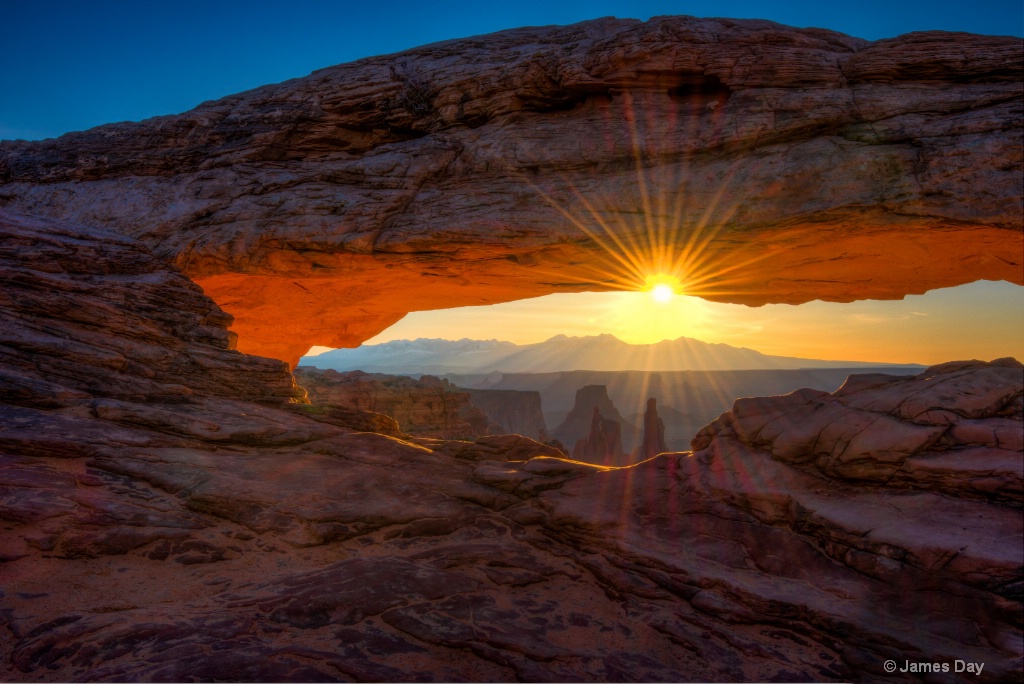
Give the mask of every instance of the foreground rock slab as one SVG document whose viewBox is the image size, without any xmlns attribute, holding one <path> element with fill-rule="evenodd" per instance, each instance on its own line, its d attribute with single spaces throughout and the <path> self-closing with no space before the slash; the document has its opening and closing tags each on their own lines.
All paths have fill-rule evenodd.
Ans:
<svg viewBox="0 0 1024 684">
<path fill-rule="evenodd" d="M 5 386 L 0 413 L 0 679 L 22 681 L 168 680 L 327 681 L 887 681 L 884 660 L 985 663 L 981 676 L 950 674 L 951 681 L 1016 682 L 1022 675 L 1021 619 L 1024 543 L 1020 488 L 1021 365 L 1011 360 L 940 365 L 915 377 L 853 376 L 840 391 L 743 400 L 698 436 L 692 453 L 664 453 L 629 467 L 605 467 L 565 459 L 561 451 L 515 435 L 459 442 L 370 432 L 357 412 L 310 412 L 283 364 L 231 351 L 224 313 L 172 269 L 136 272 L 127 266 L 153 259 L 138 242 L 63 224 L 9 215 L 0 224 L 0 267 L 16 276 L 2 281 Z M 843 412 L 811 441 L 801 431 L 827 410 Z M 193 359 L 211 358 L 238 372 L 216 375 Z M 160 295 L 180 306 L 144 306 Z M 167 361 L 135 367 L 139 355 Z"/>
</svg>

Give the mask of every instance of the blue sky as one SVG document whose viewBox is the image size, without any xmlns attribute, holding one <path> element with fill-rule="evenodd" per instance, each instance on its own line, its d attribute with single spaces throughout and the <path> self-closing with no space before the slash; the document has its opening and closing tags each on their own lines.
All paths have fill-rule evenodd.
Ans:
<svg viewBox="0 0 1024 684">
<path fill-rule="evenodd" d="M 337 2 L 301 0 L 229 2 L 182 0 L 90 1 L 0 0 L 0 139 L 41 139 L 110 122 L 139 119 L 184 111 L 206 100 L 303 75 L 316 69 L 372 55 L 394 52 L 433 42 L 528 25 L 565 24 L 602 16 L 645 18 L 665 14 L 766 18 L 797 26 L 820 26 L 871 39 L 885 38 L 909 31 L 935 29 L 1024 36 L 1024 0 L 864 0 L 839 3 L 826 0 L 761 2 L 746 0 L 597 0 L 454 2 L 437 1 Z"/>
</svg>

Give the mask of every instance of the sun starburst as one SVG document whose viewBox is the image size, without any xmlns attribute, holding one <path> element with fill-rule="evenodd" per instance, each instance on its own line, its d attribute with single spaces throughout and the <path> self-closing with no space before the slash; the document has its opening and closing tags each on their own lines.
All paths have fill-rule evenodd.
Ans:
<svg viewBox="0 0 1024 684">
<path fill-rule="evenodd" d="M 748 189 L 741 181 L 741 161 L 724 162 L 713 187 L 708 185 L 706 175 L 693 175 L 690 154 L 677 152 L 681 140 L 690 140 L 701 128 L 714 133 L 723 125 L 721 109 L 711 111 L 669 110 L 666 116 L 663 103 L 654 105 L 649 98 L 636 101 L 630 93 L 624 93 L 604 108 L 603 115 L 608 118 L 609 132 L 626 122 L 636 174 L 635 181 L 622 190 L 628 197 L 608 195 L 599 179 L 585 186 L 551 176 L 543 181 L 520 175 L 540 197 L 588 240 L 590 253 L 585 259 L 576 259 L 570 274 L 559 264 L 540 266 L 540 272 L 563 283 L 578 283 L 581 289 L 650 292 L 654 302 L 664 305 L 683 295 L 714 299 L 747 295 L 747 269 L 771 255 L 767 248 L 753 257 L 738 258 L 721 244 L 728 227 L 745 200 Z M 615 138 L 609 134 L 607 144 L 615 144 Z"/>
</svg>

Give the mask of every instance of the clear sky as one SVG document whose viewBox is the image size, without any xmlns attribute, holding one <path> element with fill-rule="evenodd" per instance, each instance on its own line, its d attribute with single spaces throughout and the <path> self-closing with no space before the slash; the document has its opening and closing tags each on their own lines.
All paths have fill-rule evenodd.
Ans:
<svg viewBox="0 0 1024 684">
<path fill-rule="evenodd" d="M 101 124 L 185 111 L 208 99 L 307 74 L 316 69 L 373 55 L 390 53 L 433 42 L 528 25 L 565 24 L 608 15 L 641 19 L 667 14 L 769 19 L 792 25 L 823 27 L 874 40 L 917 30 L 942 30 L 1024 36 L 1024 0 L 864 0 L 840 3 L 823 0 L 589 0 L 478 2 L 414 1 L 366 2 L 294 0 L 280 1 L 114 0 L 0 0 L 0 139 L 40 139 Z M 778 305 L 753 309 L 679 297 L 658 305 L 645 293 L 597 293 L 553 296 L 492 307 L 413 314 L 374 341 L 407 337 L 482 337 L 534 343 L 558 333 L 577 335 L 610 332 L 630 342 L 648 342 L 682 335 L 793 356 L 926 363 L 966 357 L 990 358 L 1009 354 L 1024 358 L 1024 287 L 981 283 L 895 302 L 861 302 L 847 305 L 814 303 L 797 307 Z"/>
<path fill-rule="evenodd" d="M 1024 36 L 1024 0 L 858 0 L 852 3 L 817 0 L 506 0 L 498 2 L 429 0 L 373 2 L 290 0 L 118 0 L 0 0 L 0 139 L 39 139 L 114 121 L 134 120 L 184 111 L 210 99 L 307 74 L 316 69 L 369 56 L 400 51 L 428 43 L 528 25 L 566 24 L 607 15 L 642 19 L 667 14 L 770 19 L 791 25 L 825 27 L 871 40 L 912 31 L 935 29 Z"/>
</svg>

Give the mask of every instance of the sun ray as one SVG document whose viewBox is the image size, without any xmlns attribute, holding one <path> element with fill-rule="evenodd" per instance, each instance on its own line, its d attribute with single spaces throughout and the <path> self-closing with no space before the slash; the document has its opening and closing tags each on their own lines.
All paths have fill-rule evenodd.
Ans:
<svg viewBox="0 0 1024 684">
<path fill-rule="evenodd" d="M 598 103 L 596 115 L 606 145 L 633 167 L 635 182 L 625 197 L 608 195 L 598 177 L 591 183 L 575 183 L 560 174 L 543 182 L 514 167 L 509 169 L 587 240 L 583 247 L 593 250 L 593 256 L 566 276 L 562 264 L 538 265 L 538 272 L 585 289 L 641 291 L 650 292 L 655 302 L 667 303 L 680 294 L 717 299 L 741 299 L 750 293 L 749 269 L 778 254 L 778 246 L 740 260 L 734 258 L 725 243 L 732 220 L 741 211 L 751 191 L 743 181 L 752 171 L 749 154 L 723 157 L 711 181 L 690 177 L 695 150 L 704 150 L 722 137 L 726 107 L 695 109 L 649 107 L 651 94 L 618 93 L 607 103 Z M 613 116 L 620 123 L 626 121 L 626 138 L 616 136 L 610 123 Z"/>
</svg>

